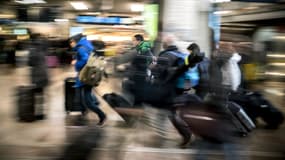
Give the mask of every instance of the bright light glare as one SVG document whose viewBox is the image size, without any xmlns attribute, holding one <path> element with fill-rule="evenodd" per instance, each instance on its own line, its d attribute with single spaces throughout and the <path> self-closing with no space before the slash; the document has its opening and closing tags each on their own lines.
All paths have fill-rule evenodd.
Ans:
<svg viewBox="0 0 285 160">
<path fill-rule="evenodd" d="M 131 6 L 131 11 L 134 12 L 140 12 L 144 11 L 144 5 L 142 4 L 131 4 L 130 8 Z"/>
<path fill-rule="evenodd" d="M 99 38 L 99 36 L 97 35 L 87 35 L 87 40 L 98 40 Z"/>
<path fill-rule="evenodd" d="M 265 72 L 266 75 L 279 76 L 285 76 L 285 73 L 275 72 Z"/>
<path fill-rule="evenodd" d="M 47 3 L 43 0 L 15 0 L 16 3 L 25 4 L 29 4 L 42 3 Z"/>
<path fill-rule="evenodd" d="M 285 63 L 271 63 L 268 65 L 275 66 L 285 66 Z"/>
<path fill-rule="evenodd" d="M 55 22 L 68 22 L 70 20 L 66 19 L 54 19 Z"/>
<path fill-rule="evenodd" d="M 211 3 L 217 3 L 230 2 L 232 0 L 210 0 Z"/>
<path fill-rule="evenodd" d="M 277 39 L 285 40 L 285 36 L 275 36 L 272 38 Z"/>
<path fill-rule="evenodd" d="M 85 3 L 81 2 L 70 2 L 70 3 L 75 10 L 88 10 L 88 8 Z"/>
<path fill-rule="evenodd" d="M 220 15 L 223 14 L 228 14 L 233 12 L 229 10 L 225 10 L 223 11 L 216 11 L 212 13 Z"/>
<path fill-rule="evenodd" d="M 285 55 L 283 54 L 267 54 L 267 57 L 280 58 L 285 58 Z"/>
</svg>

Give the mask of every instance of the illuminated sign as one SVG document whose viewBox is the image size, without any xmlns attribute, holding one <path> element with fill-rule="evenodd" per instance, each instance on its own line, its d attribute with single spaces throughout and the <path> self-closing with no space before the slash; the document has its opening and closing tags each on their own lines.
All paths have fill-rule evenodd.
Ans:
<svg viewBox="0 0 285 160">
<path fill-rule="evenodd" d="M 115 17 L 117 16 L 111 17 L 104 17 L 94 16 L 80 15 L 82 16 L 77 16 L 76 18 L 76 22 L 78 23 L 82 23 L 99 24 L 130 24 L 131 21 L 125 22 L 128 20 L 124 17 Z"/>
</svg>

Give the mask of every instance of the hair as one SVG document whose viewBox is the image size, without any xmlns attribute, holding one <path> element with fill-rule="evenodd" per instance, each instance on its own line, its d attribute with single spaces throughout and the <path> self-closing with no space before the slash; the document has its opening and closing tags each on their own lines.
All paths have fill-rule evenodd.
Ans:
<svg viewBox="0 0 285 160">
<path fill-rule="evenodd" d="M 195 43 L 190 44 L 187 48 L 188 50 L 192 50 L 192 51 L 197 49 L 198 50 L 200 51 L 200 47 Z"/>
<path fill-rule="evenodd" d="M 77 42 L 83 37 L 82 33 L 78 33 L 80 34 L 77 34 L 69 38 L 69 42 L 73 41 Z"/>
<path fill-rule="evenodd" d="M 135 36 L 134 34 L 135 39 L 138 41 L 144 41 L 144 37 L 140 34 L 136 34 Z"/>
<path fill-rule="evenodd" d="M 192 51 L 192 53 L 198 55 L 196 54 L 200 54 L 200 47 L 195 43 L 193 43 L 187 47 L 187 49 Z"/>
<path fill-rule="evenodd" d="M 171 34 L 167 34 L 163 36 L 162 40 L 163 48 L 165 49 L 170 46 L 176 46 L 177 37 L 175 35 Z"/>
</svg>

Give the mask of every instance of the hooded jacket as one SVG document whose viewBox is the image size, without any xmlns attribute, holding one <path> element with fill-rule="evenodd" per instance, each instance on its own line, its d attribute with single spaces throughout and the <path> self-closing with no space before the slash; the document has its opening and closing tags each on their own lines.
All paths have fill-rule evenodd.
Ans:
<svg viewBox="0 0 285 160">
<path fill-rule="evenodd" d="M 223 65 L 221 69 L 222 73 L 222 84 L 225 85 L 229 85 L 233 91 L 236 91 L 238 88 L 241 82 L 241 72 L 238 63 L 241 59 L 241 57 L 238 53 L 234 53 L 230 59 Z"/>
<path fill-rule="evenodd" d="M 77 43 L 75 47 L 73 48 L 77 53 L 75 57 L 76 60 L 75 69 L 78 73 L 79 75 L 79 73 L 83 67 L 84 67 L 88 60 L 89 56 L 89 55 L 94 49 L 94 48 L 90 42 L 85 38 L 87 37 L 82 37 Z M 76 80 L 75 87 L 79 87 L 85 85 L 79 81 L 79 78 L 77 74 Z"/>
<path fill-rule="evenodd" d="M 141 55 L 152 56 L 151 49 L 151 45 L 150 43 L 146 41 L 143 41 L 137 45 L 136 48 L 137 51 L 139 55 Z"/>
</svg>

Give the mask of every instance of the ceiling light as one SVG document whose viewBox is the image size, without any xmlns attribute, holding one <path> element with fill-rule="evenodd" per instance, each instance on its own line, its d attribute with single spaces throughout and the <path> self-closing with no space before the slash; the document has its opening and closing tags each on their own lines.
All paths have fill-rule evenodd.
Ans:
<svg viewBox="0 0 285 160">
<path fill-rule="evenodd" d="M 285 40 L 285 36 L 274 36 L 273 39 Z"/>
<path fill-rule="evenodd" d="M 47 3 L 43 0 L 15 0 L 16 3 L 25 4 L 29 4 L 42 3 Z"/>
<path fill-rule="evenodd" d="M 70 2 L 70 3 L 75 10 L 88 10 L 88 8 L 86 4 L 82 2 Z"/>
<path fill-rule="evenodd" d="M 219 15 L 232 13 L 233 12 L 229 10 L 226 10 L 222 11 L 217 11 L 213 12 L 214 14 Z"/>
<path fill-rule="evenodd" d="M 68 22 L 70 20 L 66 19 L 54 19 L 55 22 Z"/>
<path fill-rule="evenodd" d="M 268 65 L 275 66 L 285 66 L 285 63 L 271 63 Z"/>
<path fill-rule="evenodd" d="M 144 11 L 144 5 L 142 4 L 131 4 L 131 6 L 130 7 L 132 12 L 140 12 Z"/>
<path fill-rule="evenodd" d="M 279 72 L 265 72 L 266 75 L 279 76 L 285 76 L 285 73 Z"/>
<path fill-rule="evenodd" d="M 276 58 L 285 58 L 285 55 L 283 54 L 267 54 L 267 57 Z"/>
<path fill-rule="evenodd" d="M 213 3 L 217 3 L 230 2 L 232 0 L 212 0 L 209 2 Z"/>
</svg>

